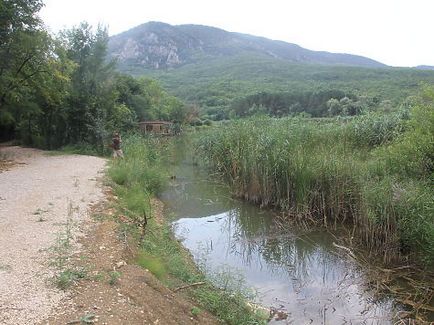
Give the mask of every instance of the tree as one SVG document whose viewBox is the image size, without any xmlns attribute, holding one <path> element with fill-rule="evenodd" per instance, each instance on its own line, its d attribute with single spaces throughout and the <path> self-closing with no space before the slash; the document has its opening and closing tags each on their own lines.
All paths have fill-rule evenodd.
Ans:
<svg viewBox="0 0 434 325">
<path fill-rule="evenodd" d="M 71 90 L 68 99 L 68 130 L 67 134 L 69 142 L 78 143 L 84 142 L 96 145 L 103 151 L 104 141 L 109 132 L 108 127 L 109 113 L 113 112 L 116 99 L 116 95 L 114 83 L 114 62 L 107 63 L 106 60 L 108 36 L 107 29 L 100 25 L 94 33 L 90 24 L 82 23 L 79 26 L 63 33 L 63 42 L 66 49 L 67 57 L 77 66 L 71 77 Z"/>
<path fill-rule="evenodd" d="M 341 114 L 342 112 L 342 108 L 339 100 L 335 98 L 332 98 L 328 100 L 326 106 L 327 104 L 328 112 L 329 116 L 336 116 Z"/>
<path fill-rule="evenodd" d="M 37 75 L 46 71 L 45 67 L 49 56 L 50 38 L 43 29 L 41 22 L 36 15 L 38 11 L 42 8 L 42 1 L 38 0 L 0 0 L 0 110 L 4 110 L 7 106 L 11 106 L 22 99 L 22 92 L 26 92 L 24 89 Z"/>
</svg>

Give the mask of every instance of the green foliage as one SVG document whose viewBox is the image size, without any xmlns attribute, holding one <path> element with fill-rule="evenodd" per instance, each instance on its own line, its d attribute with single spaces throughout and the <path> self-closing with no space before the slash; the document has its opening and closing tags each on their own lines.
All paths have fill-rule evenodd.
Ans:
<svg viewBox="0 0 434 325">
<path fill-rule="evenodd" d="M 87 274 L 86 270 L 82 268 L 78 269 L 69 269 L 69 268 L 62 271 L 58 274 L 56 275 L 55 282 L 57 287 L 62 290 L 66 290 L 67 289 L 76 282 L 80 280 L 86 278 Z"/>
<path fill-rule="evenodd" d="M 142 191 L 152 194 L 158 193 L 163 187 L 165 183 L 166 176 L 161 167 L 161 147 L 159 144 L 159 139 L 147 138 L 137 134 L 133 134 L 123 138 L 123 149 L 125 158 L 120 160 L 114 161 L 108 173 L 115 183 L 134 189 L 138 192 Z"/>
<path fill-rule="evenodd" d="M 379 155 L 387 161 L 387 167 L 396 173 L 412 177 L 422 178 L 433 181 L 434 179 L 434 95 L 432 89 L 426 89 L 421 100 L 411 112 L 411 118 L 406 125 L 407 131 L 400 136 L 395 143 L 379 151 Z"/>
<path fill-rule="evenodd" d="M 200 281 L 206 281 L 204 274 L 198 271 L 190 257 L 173 236 L 169 226 L 164 221 L 156 222 L 155 218 L 151 213 L 151 206 L 149 200 L 149 193 L 158 193 L 167 178 L 161 154 L 165 152 L 166 146 L 163 139 L 144 138 L 137 135 L 130 135 L 124 139 L 125 159 L 113 161 L 108 172 L 113 181 L 117 184 L 115 190 L 119 200 L 120 206 L 130 219 L 136 222 L 139 215 L 145 211 L 149 217 L 145 228 L 146 234 L 141 241 L 140 251 L 137 257 L 137 264 L 147 269 L 157 277 L 170 285 L 182 283 L 191 284 Z M 200 306 L 213 312 L 223 320 L 233 324 L 263 324 L 264 317 L 251 312 L 245 304 L 245 296 L 233 286 L 217 289 L 209 283 L 190 290 L 192 295 L 197 301 Z M 226 276 L 220 283 L 228 283 L 230 277 Z M 200 308 L 192 310 L 192 314 L 199 313 Z M 132 234 L 136 234 L 136 231 L 129 228 Z"/>
<path fill-rule="evenodd" d="M 391 141 L 404 131 L 405 127 L 405 121 L 409 118 L 408 111 L 399 111 L 399 112 L 392 114 L 373 113 L 362 116 L 350 123 L 348 130 L 351 141 L 356 145 L 360 147 L 365 147 L 369 148 L 385 144 Z"/>
<path fill-rule="evenodd" d="M 42 1 L 36 0 L 2 0 L 0 3 L 0 110 L 3 110 L 12 101 L 19 102 L 27 91 L 28 82 L 32 80 L 33 77 L 42 72 L 46 59 L 44 55 L 47 49 L 47 36 L 41 27 L 42 23 L 36 15 L 42 7 Z"/>
<path fill-rule="evenodd" d="M 211 58 L 192 64 L 187 64 L 175 69 L 165 70 L 149 70 L 143 71 L 139 66 L 129 73 L 136 75 L 144 74 L 157 78 L 172 93 L 188 103 L 197 105 L 201 107 L 201 113 L 211 119 L 216 120 L 226 119 L 232 116 L 237 102 L 262 93 L 302 96 L 317 93 L 333 91 L 343 92 L 351 99 L 356 100 L 364 109 L 387 111 L 393 110 L 406 98 L 416 92 L 422 83 L 432 84 L 434 80 L 434 72 L 403 68 L 360 68 L 356 67 L 304 64 L 292 64 L 276 59 L 244 53 L 239 55 Z M 317 106 L 312 106 L 308 101 L 309 109 L 314 109 L 314 116 L 324 116 L 328 109 L 322 102 Z M 290 109 L 301 111 L 307 108 L 303 106 Z M 339 96 L 334 98 L 339 99 L 343 97 Z"/>
<path fill-rule="evenodd" d="M 236 195 L 263 206 L 271 206 L 287 211 L 294 216 L 314 218 L 322 223 L 349 222 L 354 225 L 358 240 L 372 250 L 382 254 L 385 261 L 396 259 L 403 253 L 415 255 L 429 264 L 434 261 L 433 247 L 434 243 L 433 196 L 432 186 L 433 178 L 434 126 L 432 93 L 426 91 L 418 105 L 411 110 L 409 121 L 407 112 L 384 115 L 372 114 L 349 120 L 274 119 L 259 118 L 234 122 L 202 134 L 196 146 L 198 150 L 212 168 L 220 172 L 231 185 Z"/>
<path fill-rule="evenodd" d="M 138 120 L 149 119 L 176 120 L 182 124 L 186 115 L 186 108 L 182 102 L 164 91 L 158 83 L 149 79 L 138 80 L 115 73 L 115 63 L 107 60 L 107 48 L 108 36 L 107 29 L 100 25 L 94 30 L 87 22 L 62 32 L 55 39 L 46 32 L 37 14 L 43 3 L 37 0 L 0 1 L 0 139 L 19 138 L 23 144 L 44 148 L 55 149 L 67 145 L 85 146 L 90 144 L 99 155 L 107 153 L 106 145 L 114 131 L 126 132 L 136 128 Z"/>
<path fill-rule="evenodd" d="M 137 264 L 142 267 L 148 270 L 153 274 L 159 279 L 161 280 L 165 276 L 167 272 L 164 265 L 159 258 L 150 255 L 143 251 L 139 252 L 139 253 L 137 257 Z"/>
<path fill-rule="evenodd" d="M 116 89 L 118 93 L 118 102 L 130 108 L 135 114 L 138 120 L 153 120 L 157 119 L 162 120 L 173 120 L 183 122 L 186 116 L 186 107 L 180 100 L 170 95 L 162 88 L 157 81 L 145 78 L 136 79 L 130 76 L 124 75 L 118 75 L 116 79 Z"/>
<path fill-rule="evenodd" d="M 328 115 L 332 116 L 343 115 L 358 115 L 362 110 L 362 106 L 359 102 L 355 101 L 356 96 L 352 95 L 347 95 L 345 92 L 336 90 L 328 90 L 326 91 L 312 91 L 280 93 L 274 93 L 262 92 L 236 100 L 232 104 L 231 108 L 238 117 L 243 117 L 261 114 L 265 114 L 270 116 L 279 117 L 290 115 L 295 115 L 302 112 L 307 113 L 314 117 L 323 117 Z M 346 97 L 351 96 L 353 99 Z"/>
<path fill-rule="evenodd" d="M 194 316 L 198 316 L 202 311 L 201 309 L 195 306 L 191 308 L 191 314 Z"/>
<path fill-rule="evenodd" d="M 22 130 L 31 130 L 35 125 L 32 119 L 40 117 L 43 111 L 37 103 L 52 93 L 49 83 L 43 81 L 57 78 L 57 74 L 52 74 L 56 53 L 54 41 L 42 27 L 42 23 L 36 15 L 42 6 L 42 1 L 34 0 L 2 1 L 0 3 L 0 113 L 1 117 L 0 122 L 0 137 L 9 138 L 15 133 L 16 126 L 20 125 Z M 24 142 L 32 142 L 43 143 L 40 136 L 32 134 L 23 135 Z"/>
</svg>

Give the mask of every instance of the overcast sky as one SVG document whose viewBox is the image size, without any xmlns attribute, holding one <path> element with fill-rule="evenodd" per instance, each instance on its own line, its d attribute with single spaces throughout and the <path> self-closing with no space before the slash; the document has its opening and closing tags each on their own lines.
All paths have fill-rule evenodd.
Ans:
<svg viewBox="0 0 434 325">
<path fill-rule="evenodd" d="M 86 21 L 94 25 L 101 23 L 108 25 L 110 35 L 116 34 L 148 21 L 159 21 L 171 24 L 199 24 L 217 27 L 230 31 L 250 34 L 293 43 L 309 49 L 362 55 L 393 66 L 434 65 L 434 0 L 255 0 L 153 0 L 149 1 L 129 0 L 45 0 L 46 7 L 41 11 L 41 15 L 47 26 L 54 32 L 76 25 L 82 21 Z"/>
</svg>

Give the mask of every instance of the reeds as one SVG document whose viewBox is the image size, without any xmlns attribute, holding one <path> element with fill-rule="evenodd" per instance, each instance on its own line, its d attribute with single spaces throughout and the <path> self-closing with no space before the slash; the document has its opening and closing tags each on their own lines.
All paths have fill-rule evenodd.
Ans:
<svg viewBox="0 0 434 325">
<path fill-rule="evenodd" d="M 402 163 L 398 160 L 391 164 L 390 152 L 396 147 L 409 128 L 406 121 L 408 114 L 398 114 L 386 116 L 367 116 L 352 120 L 337 120 L 279 119 L 263 118 L 236 121 L 222 128 L 216 128 L 202 134 L 195 147 L 209 166 L 217 171 L 231 184 L 235 195 L 259 205 L 280 209 L 297 218 L 310 218 L 327 226 L 345 223 L 353 227 L 354 236 L 375 255 L 382 256 L 386 263 L 400 258 L 403 253 L 418 252 L 428 264 L 434 261 L 433 191 L 423 179 L 398 174 L 399 167 L 390 165 Z"/>
</svg>

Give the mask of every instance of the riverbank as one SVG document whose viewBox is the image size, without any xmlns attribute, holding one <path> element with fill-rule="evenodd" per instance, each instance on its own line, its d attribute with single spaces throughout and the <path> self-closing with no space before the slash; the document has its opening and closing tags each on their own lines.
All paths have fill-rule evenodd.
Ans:
<svg viewBox="0 0 434 325">
<path fill-rule="evenodd" d="M 120 214 L 117 208 L 121 202 L 108 187 L 106 193 L 108 200 L 92 208 L 92 218 L 87 225 L 89 232 L 80 242 L 82 248 L 79 253 L 72 256 L 68 267 L 69 272 L 66 276 L 69 281 L 64 280 L 64 288 L 69 296 L 57 308 L 49 319 L 45 320 L 42 324 L 71 324 L 89 321 L 106 324 L 219 324 L 218 319 L 206 311 L 197 307 L 191 300 L 165 286 L 149 269 L 137 265 L 138 250 L 136 240 L 128 228 L 135 226 L 125 219 L 124 215 Z M 156 220 L 163 220 L 161 202 L 152 199 L 152 206 Z"/>
<path fill-rule="evenodd" d="M 161 212 L 162 206 L 155 198 L 155 194 L 161 191 L 169 177 L 163 162 L 163 154 L 167 154 L 166 140 L 162 139 L 143 138 L 133 135 L 124 139 L 125 159 L 114 161 L 111 165 L 108 173 L 113 183 L 114 193 L 118 200 L 116 207 L 122 221 L 120 228 L 121 233 L 131 239 L 137 249 L 135 263 L 148 270 L 163 284 L 173 292 L 179 292 L 194 301 L 195 305 L 190 312 L 195 315 L 207 314 L 206 310 L 214 315 L 221 321 L 231 324 L 264 324 L 269 315 L 261 309 L 255 310 L 246 302 L 246 292 L 243 288 L 230 285 L 231 279 L 224 273 L 226 285 L 217 287 L 196 267 L 191 256 L 174 237 L 167 220 Z"/>
<path fill-rule="evenodd" d="M 106 159 L 79 155 L 52 154 L 39 150 L 15 147 L 2 147 L 0 154 L 0 221 L 2 228 L 0 258 L 0 324 L 74 324 L 85 323 L 116 324 L 219 324 L 224 320 L 234 324 L 237 318 L 242 319 L 236 312 L 252 315 L 241 297 L 231 295 L 212 286 L 198 271 L 190 256 L 172 236 L 164 217 L 162 203 L 155 199 L 144 197 L 153 216 L 146 228 L 145 239 L 138 245 L 141 238 L 140 228 L 131 209 L 131 196 L 141 199 L 144 192 L 136 192 L 102 177 Z M 211 314 L 207 308 L 212 310 L 217 316 Z"/>
<path fill-rule="evenodd" d="M 427 96 L 411 111 L 404 110 L 389 114 L 372 113 L 349 120 L 317 120 L 293 118 L 275 119 L 265 117 L 234 121 L 223 126 L 201 134 L 196 146 L 196 154 L 213 172 L 217 172 L 230 185 L 234 195 L 263 207 L 271 207 L 283 212 L 291 218 L 333 228 L 339 225 L 348 225 L 352 230 L 349 237 L 353 244 L 361 245 L 374 259 L 381 258 L 387 265 L 414 263 L 430 269 L 434 262 L 434 193 L 432 188 L 434 165 L 432 153 L 434 149 L 434 96 Z"/>
</svg>

